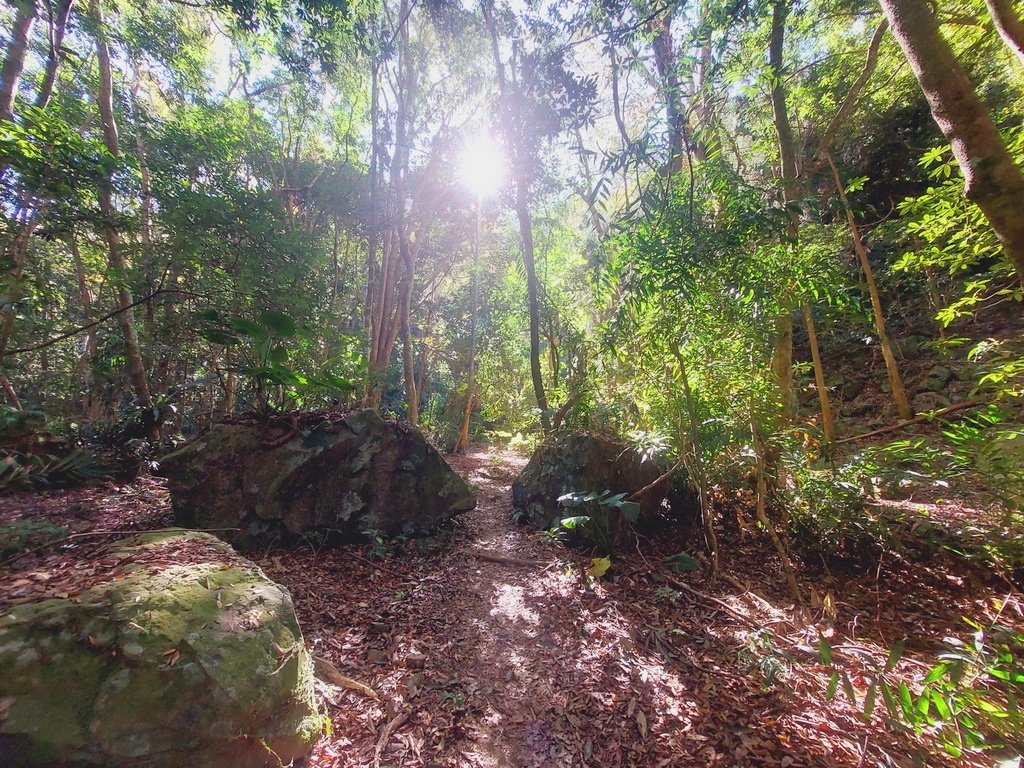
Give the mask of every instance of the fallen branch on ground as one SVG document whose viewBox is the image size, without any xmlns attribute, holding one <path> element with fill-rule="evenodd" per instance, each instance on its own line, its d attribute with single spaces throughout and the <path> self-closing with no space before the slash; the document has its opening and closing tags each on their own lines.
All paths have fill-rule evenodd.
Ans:
<svg viewBox="0 0 1024 768">
<path fill-rule="evenodd" d="M 905 427 L 940 417 L 956 411 L 985 404 L 987 401 L 977 400 L 970 400 L 955 404 L 943 409 L 922 414 L 911 419 L 902 421 L 896 424 L 881 428 L 865 433 L 836 440 L 836 444 L 840 444 L 859 440 L 878 435 L 897 431 Z"/>
<path fill-rule="evenodd" d="M 397 715 L 388 722 L 383 729 L 381 735 L 376 744 L 373 764 L 374 768 L 380 768 L 382 754 L 395 731 L 400 727 L 409 719 L 411 712 L 409 709 L 404 712 Z"/>
<path fill-rule="evenodd" d="M 380 697 L 372 688 L 341 673 L 334 664 L 325 658 L 318 656 L 313 656 L 314 668 L 317 675 L 327 682 L 349 690 L 358 692 L 376 701 L 380 701 Z"/>
</svg>

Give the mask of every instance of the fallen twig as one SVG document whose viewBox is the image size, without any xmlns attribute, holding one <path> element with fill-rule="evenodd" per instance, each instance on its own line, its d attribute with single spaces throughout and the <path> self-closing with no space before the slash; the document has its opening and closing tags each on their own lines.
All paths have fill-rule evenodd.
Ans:
<svg viewBox="0 0 1024 768">
<path fill-rule="evenodd" d="M 628 500 L 634 501 L 655 489 L 672 477 L 683 465 L 683 460 L 681 457 L 672 467 L 652 482 L 630 495 Z"/>
<path fill-rule="evenodd" d="M 316 674 L 327 682 L 351 690 L 358 692 L 376 701 L 380 701 L 380 697 L 372 688 L 341 673 L 334 664 L 325 658 L 315 655 L 313 659 Z"/>
<path fill-rule="evenodd" d="M 355 559 L 385 574 L 398 578 L 404 579 L 410 577 L 410 574 L 403 574 L 361 556 L 353 552 L 349 554 Z"/>
<path fill-rule="evenodd" d="M 388 722 L 383 729 L 376 745 L 373 764 L 374 768 L 380 768 L 382 754 L 394 732 L 408 720 L 412 710 L 407 710 L 397 715 Z"/>
<path fill-rule="evenodd" d="M 735 617 L 753 626 L 757 626 L 753 619 L 741 613 L 724 601 L 713 596 L 705 594 L 681 581 L 668 576 L 662 575 L 663 578 L 675 587 L 690 593 L 705 601 L 713 603 L 719 606 Z"/>
<path fill-rule="evenodd" d="M 878 435 L 893 432 L 909 426 L 943 416 L 956 411 L 985 404 L 984 400 L 968 400 L 937 411 L 932 411 L 898 423 L 864 433 L 836 440 L 836 444 L 851 442 Z"/>
</svg>

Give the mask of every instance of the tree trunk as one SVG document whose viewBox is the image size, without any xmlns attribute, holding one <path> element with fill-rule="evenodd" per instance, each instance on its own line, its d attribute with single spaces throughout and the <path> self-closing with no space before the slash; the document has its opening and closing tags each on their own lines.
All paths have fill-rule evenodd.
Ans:
<svg viewBox="0 0 1024 768">
<path fill-rule="evenodd" d="M 801 307 L 807 331 L 820 407 L 822 414 L 822 429 L 825 442 L 830 451 L 835 443 L 835 437 L 834 426 L 830 406 L 830 400 L 825 380 L 823 366 L 812 312 L 808 302 L 803 302 Z"/>
<path fill-rule="evenodd" d="M 792 366 L 793 336 L 793 318 L 791 313 L 787 313 L 776 318 L 774 324 L 774 341 L 771 368 L 774 378 L 779 390 L 782 420 L 786 424 L 792 422 L 796 415 L 796 401 L 794 393 Z"/>
<path fill-rule="evenodd" d="M 704 470 L 702 451 L 700 446 L 699 419 L 688 376 L 687 367 L 677 343 L 671 340 L 671 350 L 677 361 L 682 385 L 689 428 L 688 430 L 692 472 L 697 484 L 702 521 L 704 526 L 708 549 L 711 554 L 713 572 L 717 573 L 719 569 L 717 534 L 714 527 L 714 519 L 711 504 L 707 476 Z"/>
<path fill-rule="evenodd" d="M 1005 146 L 992 118 L 976 94 L 971 83 L 948 43 L 941 35 L 938 23 L 927 0 L 878 0 L 929 104 L 933 118 L 950 144 L 964 177 L 966 197 L 977 205 L 990 223 L 1019 279 L 1024 281 L 1024 176 Z"/>
<path fill-rule="evenodd" d="M 879 292 L 874 277 L 870 261 L 837 169 L 830 155 L 826 157 L 831 167 L 838 194 L 843 205 L 851 232 L 851 236 L 858 259 L 865 276 L 868 287 L 876 329 L 886 367 L 888 378 L 899 417 L 904 420 L 912 418 L 913 415 L 891 346 L 888 336 Z"/>
<path fill-rule="evenodd" d="M 143 412 L 149 438 L 159 438 L 159 421 L 152 412 L 152 405 L 145 366 L 134 324 L 133 299 L 127 283 L 127 267 L 121 248 L 120 236 L 115 223 L 116 212 L 113 202 L 113 180 L 109 172 L 101 181 L 98 197 L 100 212 L 103 219 L 103 230 L 108 250 L 108 262 L 117 285 L 117 300 L 120 311 L 117 317 L 124 339 L 130 376 L 138 404 Z M 94 33 L 99 73 L 99 85 L 97 100 L 100 113 L 105 147 L 113 158 L 120 158 L 118 131 L 113 108 L 113 80 L 109 49 L 99 0 L 90 0 L 90 11 L 94 18 L 95 28 Z"/>
<path fill-rule="evenodd" d="M 996 29 L 1004 41 L 1022 64 L 1024 64 L 1024 23 L 1014 10 L 1011 0 L 985 0 L 993 20 Z"/>
<path fill-rule="evenodd" d="M 653 34 L 651 45 L 665 103 L 667 129 L 669 140 L 669 156 L 664 170 L 667 176 L 681 171 L 683 160 L 685 120 L 682 107 L 682 97 L 677 69 L 678 61 L 674 48 L 671 31 L 671 12 L 665 12 L 649 23 L 648 31 Z"/>
<path fill-rule="evenodd" d="M 539 288 L 535 265 L 535 257 L 531 215 L 529 208 L 529 183 L 520 148 L 517 144 L 518 134 L 511 130 L 507 135 L 511 158 L 511 164 L 515 177 L 515 207 L 521 235 L 522 254 L 527 280 L 530 344 L 530 358 L 531 376 L 543 431 L 550 432 L 551 420 L 543 380 L 540 355 Z M 491 5 L 486 0 L 480 4 L 489 30 L 500 93 L 504 104 L 509 104 L 509 85 L 504 73 L 504 65 L 501 59 Z M 515 115 L 502 114 L 504 120 L 515 120 Z"/>
<path fill-rule="evenodd" d="M 17 95 L 19 82 L 23 71 L 32 29 L 37 13 L 36 0 L 24 0 L 15 4 L 16 12 L 3 66 L 0 72 L 0 121 L 13 119 L 15 99 Z"/>
<path fill-rule="evenodd" d="M 98 416 L 98 402 L 95 395 L 95 379 L 92 369 L 92 359 L 97 347 L 97 329 L 93 327 L 86 332 L 86 344 L 84 352 L 78 357 L 76 363 L 82 388 L 82 410 L 91 420 Z M 83 321 L 90 324 L 95 318 L 95 298 L 89 286 L 85 267 L 78 244 L 76 232 L 72 229 L 68 238 L 68 245 L 73 259 L 78 290 L 78 298 L 83 311 Z"/>
<path fill-rule="evenodd" d="M 48 53 L 43 79 L 36 97 L 35 106 L 40 109 L 45 109 L 51 97 L 61 61 L 61 52 L 70 13 L 74 0 L 59 0 L 56 10 L 56 14 L 50 20 Z"/>
<path fill-rule="evenodd" d="M 540 413 L 542 427 L 545 432 L 550 431 L 550 418 L 540 362 L 540 333 L 538 287 L 535 263 L 532 223 L 528 199 L 528 184 L 519 170 L 516 188 L 516 211 L 519 224 L 523 250 L 523 258 L 527 279 L 530 344 L 530 360 L 531 374 L 535 396 Z"/>
<path fill-rule="evenodd" d="M 789 7 L 789 0 L 774 0 L 769 47 L 769 61 L 772 72 L 771 102 L 780 155 L 780 174 L 783 190 L 783 199 L 790 220 L 789 235 L 795 240 L 799 227 L 799 216 L 791 207 L 794 201 L 799 199 L 799 174 L 794 137 L 789 119 L 784 79 L 783 50 L 785 30 Z M 783 303 L 783 314 L 775 320 L 775 342 L 771 366 L 780 392 L 783 423 L 790 423 L 796 417 L 796 401 L 794 396 L 792 369 L 793 325 L 792 310 Z"/>
<path fill-rule="evenodd" d="M 407 276 L 402 288 L 401 307 L 401 332 L 403 344 L 403 370 L 407 401 L 407 418 L 410 424 L 417 425 L 419 418 L 419 396 L 416 385 L 415 370 L 410 320 L 412 284 L 413 275 L 411 265 L 407 272 Z"/>
<path fill-rule="evenodd" d="M 479 297 L 479 280 L 478 276 L 480 237 L 480 202 L 478 198 L 476 210 L 473 261 L 473 272 L 471 288 L 470 344 L 466 399 L 461 427 L 453 448 L 453 453 L 462 453 L 468 446 L 468 441 L 475 395 L 476 332 Z"/>
</svg>

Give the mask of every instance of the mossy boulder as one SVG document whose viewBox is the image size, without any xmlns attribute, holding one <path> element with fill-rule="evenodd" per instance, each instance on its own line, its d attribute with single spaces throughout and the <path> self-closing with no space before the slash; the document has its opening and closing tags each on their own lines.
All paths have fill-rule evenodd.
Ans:
<svg viewBox="0 0 1024 768">
<path fill-rule="evenodd" d="M 198 439 L 160 462 L 168 481 L 177 523 L 189 528 L 228 529 L 217 534 L 243 549 L 279 540 L 286 543 L 311 532 L 351 539 L 370 529 L 390 536 L 427 534 L 447 519 L 473 508 L 475 500 L 471 489 L 415 427 L 385 420 L 368 409 L 344 417 L 307 415 L 302 421 L 272 428 L 252 420 L 217 425 Z"/>
<path fill-rule="evenodd" d="M 635 448 L 613 437 L 583 432 L 565 432 L 555 434 L 540 446 L 512 485 L 513 507 L 518 517 L 536 528 L 547 529 L 563 517 L 574 513 L 563 508 L 557 499 L 566 494 L 610 491 L 614 493 L 634 493 L 661 477 L 662 470 L 653 460 L 647 459 Z M 647 521 L 655 518 L 670 486 L 666 482 L 662 487 L 644 495 L 641 501 L 640 521 Z"/>
<path fill-rule="evenodd" d="M 109 554 L 125 564 L 119 578 L 93 587 L 72 598 L 54 598 L 16 606 L 0 619 L 0 760 L 4 766 L 73 766 L 199 768 L 278 766 L 307 755 L 321 732 L 323 720 L 315 705 L 312 667 L 287 590 L 268 580 L 260 569 L 211 536 L 195 532 L 179 531 L 136 536 Z"/>
</svg>

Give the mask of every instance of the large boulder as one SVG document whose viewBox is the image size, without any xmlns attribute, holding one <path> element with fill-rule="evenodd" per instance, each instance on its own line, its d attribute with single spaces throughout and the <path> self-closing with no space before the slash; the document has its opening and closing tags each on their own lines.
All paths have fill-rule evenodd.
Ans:
<svg viewBox="0 0 1024 768">
<path fill-rule="evenodd" d="M 548 529 L 562 517 L 571 513 L 559 504 L 558 498 L 569 493 L 611 492 L 632 494 L 659 478 L 663 472 L 654 461 L 645 458 L 634 448 L 612 437 L 582 432 L 556 433 L 541 445 L 512 485 L 513 507 L 519 518 L 537 528 Z M 670 484 L 666 483 L 661 487 L 643 495 L 641 502 L 641 520 L 655 518 Z"/>
<path fill-rule="evenodd" d="M 273 430 L 255 421 L 223 423 L 160 462 L 168 481 L 177 523 L 190 528 L 227 529 L 217 534 L 243 548 L 278 540 L 288 541 L 309 533 L 351 538 L 370 530 L 386 535 L 424 535 L 449 518 L 473 508 L 475 501 L 471 489 L 415 427 L 383 420 L 375 411 L 366 410 L 343 417 L 311 415 Z"/>
<path fill-rule="evenodd" d="M 105 581 L 72 597 L 58 597 L 16 606 L 0 619 L 0 759 L 4 766 L 82 766 L 172 768 L 186 765 L 197 768 L 281 766 L 308 754 L 324 725 L 314 701 L 313 672 L 289 594 L 219 540 L 198 532 L 173 531 L 136 536 L 108 554 L 120 564 Z"/>
</svg>

